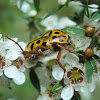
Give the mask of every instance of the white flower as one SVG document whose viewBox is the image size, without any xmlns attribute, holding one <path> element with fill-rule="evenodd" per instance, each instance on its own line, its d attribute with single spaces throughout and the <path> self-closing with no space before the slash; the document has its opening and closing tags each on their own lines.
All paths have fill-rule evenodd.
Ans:
<svg viewBox="0 0 100 100">
<path fill-rule="evenodd" d="M 16 68 L 17 67 L 12 65 L 10 66 L 6 68 L 5 67 L 4 73 L 6 77 L 11 78 L 12 78 L 14 82 L 18 85 L 20 85 L 24 83 L 25 81 L 25 75 Z"/>
<path fill-rule="evenodd" d="M 25 1 L 24 1 L 22 5 L 21 10 L 25 13 L 26 13 L 31 9 L 29 4 Z M 17 2 L 17 7 L 20 8 L 20 0 Z"/>
<path fill-rule="evenodd" d="M 52 74 L 56 80 L 62 80 L 64 74 L 64 70 L 61 68 L 59 68 L 59 66 L 55 68 L 54 68 L 52 72 Z"/>
<path fill-rule="evenodd" d="M 3 75 L 3 70 L 7 67 L 11 65 L 11 61 L 5 57 L 6 53 L 7 53 L 6 48 L 7 50 L 7 46 L 3 40 L 2 42 L 3 39 L 1 37 L 0 44 L 0 76 Z"/>
<path fill-rule="evenodd" d="M 64 79 L 64 83 L 66 86 L 62 89 L 61 94 L 61 98 L 64 100 L 69 100 L 73 97 L 74 93 L 74 89 L 76 91 L 81 91 L 85 96 L 89 96 L 90 93 L 94 91 L 95 87 L 95 83 L 93 79 L 91 83 L 88 83 L 86 82 L 85 67 L 83 67 L 84 65 L 80 63 L 79 62 L 79 58 L 74 54 L 69 53 L 67 52 L 68 53 L 64 53 L 63 52 L 62 57 L 61 59 L 63 60 L 66 70 L 65 74 L 64 71 L 57 65 L 53 65 L 54 68 L 52 72 L 53 77 L 57 80 L 62 80 L 62 78 Z"/>
<path fill-rule="evenodd" d="M 18 45 L 14 43 L 12 46 L 11 45 L 6 55 L 6 58 L 10 60 L 15 60 L 23 54 L 21 54 L 22 52 Z M 23 42 L 19 42 L 19 44 L 22 48 L 24 50 L 26 46 L 27 45 Z M 10 39 L 9 41 L 11 41 Z M 8 44 L 8 46 L 9 46 L 9 45 Z"/>
<path fill-rule="evenodd" d="M 90 44 L 91 40 L 91 38 L 85 37 L 78 37 L 75 41 L 75 49 L 77 50 L 81 50 L 85 51 Z"/>
<path fill-rule="evenodd" d="M 52 15 L 48 17 L 40 22 L 41 24 L 42 25 L 46 27 L 46 30 L 55 29 L 56 29 L 56 27 L 58 23 L 58 19 L 57 15 Z"/>
<path fill-rule="evenodd" d="M 77 65 L 79 61 L 79 59 L 75 54 L 71 53 L 67 52 L 69 53 L 66 53 L 65 57 L 64 55 L 65 59 L 64 57 L 63 62 L 65 62 L 70 65 Z"/>
<path fill-rule="evenodd" d="M 89 13 L 90 15 L 94 12 L 98 11 L 98 5 L 94 4 L 90 4 L 89 6 L 88 4 L 89 9 Z"/>
<path fill-rule="evenodd" d="M 100 25 L 99 19 L 94 20 L 89 22 L 89 18 L 86 16 L 84 16 L 84 19 L 82 20 L 84 20 L 82 24 L 82 26 L 88 25 L 87 26 L 95 27 L 95 30 L 98 30 Z"/>
<path fill-rule="evenodd" d="M 9 78 L 15 78 L 18 72 L 19 72 L 17 68 L 14 66 L 12 65 L 10 66 L 6 68 L 5 67 L 4 74 Z"/>
<path fill-rule="evenodd" d="M 85 15 L 84 14 L 83 23 L 80 25 L 84 26 L 87 25 L 88 26 L 95 27 L 95 30 L 99 30 L 98 29 L 100 25 L 99 19 L 100 19 L 100 18 L 96 19 L 97 20 L 89 21 L 90 19 Z M 90 7 L 89 10 L 89 15 L 91 16 L 94 12 L 98 11 L 97 7 L 98 9 L 98 5 L 94 4 L 92 4 L 88 6 Z"/>
<path fill-rule="evenodd" d="M 20 72 L 16 74 L 18 75 L 14 78 L 13 79 L 14 82 L 18 85 L 22 85 L 25 81 L 25 77 L 24 73 Z"/>
<path fill-rule="evenodd" d="M 48 17 L 40 22 L 41 24 L 42 25 L 46 27 L 45 31 L 46 30 L 55 29 L 60 29 L 64 28 L 68 26 L 73 26 L 78 25 L 73 21 L 68 18 L 69 17 L 64 17 L 58 18 L 58 16 L 56 15 L 52 15 Z"/>
<path fill-rule="evenodd" d="M 50 78 L 49 73 L 47 72 L 49 72 L 44 64 L 42 67 L 39 67 L 35 69 L 35 73 L 36 72 L 38 77 L 40 81 L 41 87 L 43 87 L 48 88 L 49 84 L 53 81 L 55 80 L 52 78 Z M 43 92 L 42 90 L 41 92 Z M 40 75 L 40 73 L 41 73 L 41 74 Z M 46 80 L 46 81 L 45 82 L 45 80 Z"/>
<path fill-rule="evenodd" d="M 71 20 L 67 17 L 62 17 L 59 21 L 59 25 L 57 26 L 61 29 L 64 28 L 68 26 L 76 26 L 77 25 L 76 22 L 75 22 Z"/>
<path fill-rule="evenodd" d="M 88 83 L 83 82 L 82 85 L 81 89 L 80 87 L 80 92 L 81 92 L 83 96 L 89 99 L 91 95 L 90 93 L 93 92 L 96 86 L 94 81 L 92 81 L 92 82 L 88 84 Z"/>
<path fill-rule="evenodd" d="M 50 97 L 48 93 L 44 93 L 38 97 L 37 100 L 56 100 L 52 97 Z"/>
<path fill-rule="evenodd" d="M 0 43 L 0 76 L 3 75 L 3 71 L 4 73 L 4 75 L 9 78 L 12 78 L 15 83 L 19 85 L 23 84 L 25 81 L 25 76 L 23 72 L 25 71 L 24 64 L 25 59 L 24 58 L 22 54 L 21 54 L 22 52 L 18 45 L 16 44 L 12 41 L 8 39 L 5 39 L 7 40 L 1 38 Z M 19 42 L 19 46 L 20 44 L 22 48 L 25 49 L 26 44 L 23 42 Z M 17 41 L 17 38 L 12 38 L 16 41 Z"/>
<path fill-rule="evenodd" d="M 66 0 L 58 0 L 58 4 L 63 5 L 68 1 Z"/>
<path fill-rule="evenodd" d="M 6 46 L 7 44 L 7 49 L 9 46 L 9 48 L 15 44 L 14 42 L 8 39 L 5 41 Z M 18 40 L 18 38 L 10 38 L 17 42 Z"/>
<path fill-rule="evenodd" d="M 31 8 L 30 4 L 28 2 L 24 1 L 20 9 L 20 0 L 18 0 L 17 5 L 17 6 L 22 12 L 26 13 L 30 16 L 36 16 L 37 15 L 37 11 L 35 9 Z M 31 3 L 33 3 L 33 0 L 27 0 Z"/>
<path fill-rule="evenodd" d="M 64 100 L 69 100 L 73 97 L 74 91 L 73 87 L 71 86 L 69 87 L 67 87 L 63 88 L 62 92 L 61 93 L 61 98 Z"/>
<path fill-rule="evenodd" d="M 100 50 L 97 50 L 96 46 L 93 50 L 95 55 L 98 55 L 96 56 L 100 57 Z"/>
<path fill-rule="evenodd" d="M 43 57 L 40 59 L 38 60 L 44 63 L 45 64 L 46 64 L 51 60 L 53 60 L 57 58 L 57 56 L 58 52 L 54 53 L 49 55 L 50 56 Z M 50 51 L 49 50 L 49 52 L 50 52 Z"/>
<path fill-rule="evenodd" d="M 80 14 L 80 11 L 81 13 L 84 8 L 83 5 L 80 1 L 71 1 L 70 3 L 69 1 L 68 7 L 70 7 L 70 9 L 71 9 L 78 14 Z"/>
</svg>

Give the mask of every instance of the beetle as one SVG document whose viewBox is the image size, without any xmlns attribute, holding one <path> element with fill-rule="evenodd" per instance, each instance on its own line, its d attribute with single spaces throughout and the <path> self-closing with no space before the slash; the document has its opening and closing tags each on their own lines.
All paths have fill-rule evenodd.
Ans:
<svg viewBox="0 0 100 100">
<path fill-rule="evenodd" d="M 10 38 L 6 36 L 6 37 L 14 42 L 19 46 L 22 51 L 22 55 L 23 54 L 25 58 L 27 58 L 31 56 L 33 57 L 33 61 L 35 58 L 36 60 L 38 56 L 47 56 L 48 54 L 49 53 L 45 54 L 43 53 L 47 51 L 49 50 L 51 53 L 51 51 L 56 52 L 58 51 L 57 60 L 57 61 L 59 65 L 64 71 L 65 73 L 65 67 L 61 64 L 60 60 L 61 56 L 61 49 L 64 49 L 70 52 L 70 53 L 74 53 L 82 56 L 84 56 L 80 54 L 70 50 L 67 48 L 65 47 L 69 45 L 70 46 L 74 48 L 75 45 L 74 44 L 72 41 L 70 36 L 64 32 L 65 31 L 54 29 L 56 30 L 50 30 L 46 32 L 45 32 L 37 37 L 38 38 L 33 39 L 31 42 L 30 41 L 26 47 L 25 52 L 18 43 Z"/>
</svg>

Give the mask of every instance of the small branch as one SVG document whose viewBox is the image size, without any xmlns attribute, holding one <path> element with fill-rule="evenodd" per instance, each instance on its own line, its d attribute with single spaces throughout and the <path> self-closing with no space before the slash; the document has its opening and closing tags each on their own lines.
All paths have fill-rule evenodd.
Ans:
<svg viewBox="0 0 100 100">
<path fill-rule="evenodd" d="M 96 36 L 100 36 L 100 27 L 99 30 L 97 32 Z"/>
<path fill-rule="evenodd" d="M 35 21 L 33 21 L 34 28 L 39 32 L 42 33 L 42 31 Z"/>
<path fill-rule="evenodd" d="M 97 4 L 98 5 L 100 1 L 98 0 L 88 0 L 88 5 L 89 4 Z M 87 0 L 71 0 L 74 1 L 79 1 L 83 3 L 84 4 L 86 4 L 87 2 Z"/>
<path fill-rule="evenodd" d="M 93 49 L 94 47 L 93 39 L 92 38 L 90 45 L 87 47 Z"/>
</svg>

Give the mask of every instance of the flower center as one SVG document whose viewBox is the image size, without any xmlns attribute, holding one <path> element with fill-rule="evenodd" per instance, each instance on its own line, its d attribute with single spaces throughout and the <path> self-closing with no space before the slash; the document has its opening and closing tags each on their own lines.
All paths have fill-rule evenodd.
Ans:
<svg viewBox="0 0 100 100">
<path fill-rule="evenodd" d="M 0 69 L 3 69 L 5 65 L 5 57 L 4 57 L 0 55 Z"/>
<path fill-rule="evenodd" d="M 77 79 L 79 78 L 79 74 L 77 74 L 73 77 Z"/>
<path fill-rule="evenodd" d="M 83 82 L 83 80 L 84 72 L 80 69 L 76 67 L 74 67 L 67 72 L 67 76 L 71 84 L 78 84 L 82 82 Z"/>
<path fill-rule="evenodd" d="M 12 62 L 12 65 L 15 65 L 18 69 L 22 67 L 20 66 L 23 66 L 23 62 L 22 59 L 19 58 Z"/>
</svg>

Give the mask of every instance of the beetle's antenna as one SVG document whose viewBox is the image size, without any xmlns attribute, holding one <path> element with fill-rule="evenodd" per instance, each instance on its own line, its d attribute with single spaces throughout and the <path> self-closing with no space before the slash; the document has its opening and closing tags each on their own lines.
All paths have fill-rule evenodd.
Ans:
<svg viewBox="0 0 100 100">
<path fill-rule="evenodd" d="M 20 45 L 14 40 L 6 36 L 5 37 L 12 41 L 16 44 L 18 45 L 22 52 L 24 52 L 24 51 Z"/>
</svg>

